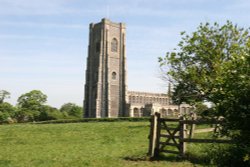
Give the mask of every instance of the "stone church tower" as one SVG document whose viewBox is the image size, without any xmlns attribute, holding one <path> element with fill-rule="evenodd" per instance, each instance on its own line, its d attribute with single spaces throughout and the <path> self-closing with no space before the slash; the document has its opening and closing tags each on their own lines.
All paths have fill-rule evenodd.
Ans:
<svg viewBox="0 0 250 167">
<path fill-rule="evenodd" d="M 95 24 L 91 23 L 89 29 L 89 40 L 88 53 L 86 75 L 84 109 L 85 115 L 83 116 L 87 118 L 114 117 L 127 116 L 126 109 L 126 91 L 127 87 L 126 82 L 126 67 L 125 44 L 125 24 L 121 23 L 114 23 L 107 19 L 103 19 L 100 23 Z"/>
</svg>

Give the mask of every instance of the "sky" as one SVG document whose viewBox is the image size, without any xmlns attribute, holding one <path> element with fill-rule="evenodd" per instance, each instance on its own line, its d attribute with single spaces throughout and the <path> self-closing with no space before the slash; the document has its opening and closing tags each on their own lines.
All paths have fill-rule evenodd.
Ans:
<svg viewBox="0 0 250 167">
<path fill-rule="evenodd" d="M 196 30 L 200 23 L 206 22 L 224 24 L 228 19 L 241 27 L 250 27 L 249 23 L 250 17 L 250 0 L 88 0 L 0 0 L 0 90 L 6 90 L 11 93 L 11 98 L 6 100 L 15 106 L 18 97 L 23 94 L 35 89 L 40 90 L 48 96 L 47 104 L 55 107 L 59 107 L 65 103 L 70 102 L 75 103 L 82 106 L 84 95 L 85 74 L 89 31 L 89 24 L 100 22 L 102 18 L 107 18 L 115 22 L 122 22 L 126 24 L 126 49 L 128 74 L 128 89 L 135 91 L 160 92 L 167 92 L 167 83 L 161 79 L 161 74 L 159 69 L 158 58 L 173 50 L 181 39 L 180 32 L 185 31 L 190 33 Z"/>
</svg>

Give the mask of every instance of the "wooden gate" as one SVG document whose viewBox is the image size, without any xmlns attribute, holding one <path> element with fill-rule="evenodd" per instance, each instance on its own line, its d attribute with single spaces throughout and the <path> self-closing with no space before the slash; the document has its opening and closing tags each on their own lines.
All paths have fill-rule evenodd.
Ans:
<svg viewBox="0 0 250 167">
<path fill-rule="evenodd" d="M 149 139 L 149 147 L 148 154 L 151 158 L 156 157 L 158 156 L 160 152 L 177 154 L 181 156 L 184 156 L 186 151 L 186 142 L 201 143 L 232 143 L 232 141 L 230 140 L 225 140 L 219 139 L 221 140 L 209 139 L 194 139 L 193 140 L 192 135 L 194 132 L 194 125 L 197 124 L 219 124 L 223 121 L 215 120 L 185 120 L 185 117 L 181 117 L 177 119 L 163 118 L 160 117 L 160 113 L 156 113 L 150 118 L 151 123 Z M 191 125 L 190 132 L 189 131 L 189 136 L 187 139 L 187 131 L 186 126 L 187 124 Z M 174 148 L 175 150 L 172 149 Z"/>
<path fill-rule="evenodd" d="M 184 131 L 185 127 L 183 125 L 185 124 L 179 124 L 180 119 L 183 119 L 183 117 L 179 119 L 160 118 L 160 113 L 155 113 L 155 115 L 151 116 L 151 126 L 149 138 L 150 138 L 149 149 L 148 153 L 150 157 L 156 157 L 161 152 L 177 154 L 182 155 L 183 152 L 185 152 L 185 147 L 184 143 L 180 139 L 185 137 Z M 173 147 L 177 150 L 170 149 L 168 148 Z"/>
</svg>

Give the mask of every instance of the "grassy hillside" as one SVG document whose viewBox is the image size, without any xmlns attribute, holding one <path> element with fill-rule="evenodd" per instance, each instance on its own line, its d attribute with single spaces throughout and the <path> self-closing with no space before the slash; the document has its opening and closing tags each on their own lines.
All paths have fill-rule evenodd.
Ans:
<svg viewBox="0 0 250 167">
<path fill-rule="evenodd" d="M 35 166 L 54 167 L 83 166 L 106 167 L 115 167 L 138 166 L 144 167 L 149 166 L 193 166 L 191 162 L 186 161 L 178 162 L 174 161 L 170 162 L 163 159 L 156 161 L 146 161 L 146 156 L 148 145 L 149 122 L 90 122 L 88 123 L 53 124 L 42 124 L 38 125 L 30 124 L 4 125 L 0 125 L 0 166 L 3 167 Z"/>
</svg>

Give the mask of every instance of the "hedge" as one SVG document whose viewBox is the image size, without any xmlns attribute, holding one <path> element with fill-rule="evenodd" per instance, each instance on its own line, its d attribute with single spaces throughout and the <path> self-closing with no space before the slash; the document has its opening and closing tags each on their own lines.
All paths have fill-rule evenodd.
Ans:
<svg viewBox="0 0 250 167">
<path fill-rule="evenodd" d="M 52 120 L 36 122 L 32 122 L 32 124 L 52 124 L 67 123 L 71 123 L 88 122 L 119 122 L 124 121 L 135 122 L 139 122 L 148 121 L 151 119 L 148 117 L 121 117 L 119 118 L 90 118 L 74 119 L 66 119 Z"/>
</svg>

